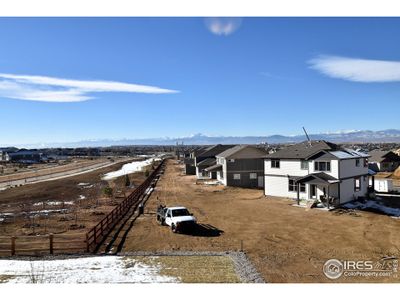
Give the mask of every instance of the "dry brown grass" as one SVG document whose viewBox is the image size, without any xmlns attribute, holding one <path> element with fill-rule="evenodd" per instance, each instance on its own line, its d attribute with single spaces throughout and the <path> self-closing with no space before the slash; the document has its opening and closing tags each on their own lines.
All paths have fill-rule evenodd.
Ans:
<svg viewBox="0 0 400 300">
<path fill-rule="evenodd" d="M 333 258 L 344 260 L 361 259 L 377 261 L 383 257 L 393 256 L 400 257 L 400 221 L 389 216 L 359 211 L 356 216 L 348 213 L 342 214 L 311 209 L 307 211 L 303 208 L 293 207 L 295 201 L 276 197 L 265 197 L 262 190 L 200 185 L 196 183 L 194 176 L 182 176 L 182 166 L 171 160 L 167 164 L 167 168 L 146 205 L 145 214 L 137 219 L 125 242 L 122 252 L 149 251 L 238 251 L 243 240 L 243 249 L 267 282 L 331 282 L 321 271 L 326 260 Z M 155 213 L 159 202 L 168 206 L 179 205 L 186 206 L 196 217 L 199 223 L 212 226 L 222 231 L 220 235 L 214 234 L 173 234 L 168 226 L 161 226 L 156 222 Z M 399 278 L 341 278 L 334 282 L 399 282 Z"/>
<path fill-rule="evenodd" d="M 231 258 L 227 256 L 135 256 L 131 257 L 123 257 L 127 268 L 131 267 L 133 263 L 138 261 L 144 264 L 160 268 L 160 273 L 158 274 L 177 278 L 184 283 L 239 283 L 240 281 L 235 271 L 233 262 Z"/>
</svg>

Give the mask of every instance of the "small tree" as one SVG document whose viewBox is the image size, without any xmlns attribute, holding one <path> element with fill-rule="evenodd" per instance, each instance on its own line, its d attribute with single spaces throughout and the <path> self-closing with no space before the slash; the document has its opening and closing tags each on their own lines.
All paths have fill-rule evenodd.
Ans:
<svg viewBox="0 0 400 300">
<path fill-rule="evenodd" d="M 131 183 L 128 175 L 125 175 L 125 186 L 128 187 L 132 184 Z"/>
<path fill-rule="evenodd" d="M 113 189 L 110 187 L 108 186 L 103 189 L 103 194 L 107 197 L 111 198 L 113 194 Z"/>
</svg>

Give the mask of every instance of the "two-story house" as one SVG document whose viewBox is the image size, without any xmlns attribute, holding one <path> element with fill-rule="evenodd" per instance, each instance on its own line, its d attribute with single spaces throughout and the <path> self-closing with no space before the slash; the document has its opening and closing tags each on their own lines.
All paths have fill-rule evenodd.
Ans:
<svg viewBox="0 0 400 300">
<path fill-rule="evenodd" d="M 309 200 L 320 200 L 325 203 L 330 203 L 334 205 L 338 205 L 362 197 L 366 196 L 368 189 L 368 160 L 369 155 L 349 149 L 342 149 L 338 145 L 324 141 L 308 141 L 293 145 L 266 156 L 264 163 L 265 175 L 265 184 L 264 193 L 267 195 Z"/>
<path fill-rule="evenodd" d="M 392 172 L 396 170 L 400 165 L 400 156 L 395 153 L 396 152 L 390 151 L 372 150 L 374 151 L 369 152 L 370 157 L 369 160 L 369 168 L 374 171 L 377 172 Z"/>
<path fill-rule="evenodd" d="M 216 155 L 226 150 L 235 146 L 236 145 L 224 145 L 218 144 L 206 148 L 196 154 L 194 158 L 194 165 L 196 169 L 196 175 L 198 179 L 208 179 L 213 177 L 213 174 L 204 170 L 208 167 L 215 165 L 216 159 Z"/>
<path fill-rule="evenodd" d="M 265 149 L 255 147 L 257 146 L 244 145 L 238 145 L 216 155 L 216 164 L 204 170 L 211 173 L 211 174 L 216 173 L 216 175 L 212 175 L 212 178 L 215 178 L 223 184 L 227 186 L 233 186 L 253 188 L 262 188 L 264 185 L 264 158 L 267 153 Z"/>
</svg>

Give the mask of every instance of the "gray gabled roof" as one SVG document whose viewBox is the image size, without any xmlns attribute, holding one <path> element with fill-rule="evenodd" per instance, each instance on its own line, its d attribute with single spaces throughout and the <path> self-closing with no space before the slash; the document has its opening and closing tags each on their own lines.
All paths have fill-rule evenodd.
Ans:
<svg viewBox="0 0 400 300">
<path fill-rule="evenodd" d="M 341 149 L 338 145 L 329 142 L 323 141 L 304 141 L 304 142 L 289 146 L 272 154 L 268 154 L 265 158 L 288 159 L 307 159 L 312 156 L 321 152 L 322 151 L 333 151 Z"/>
<path fill-rule="evenodd" d="M 217 164 L 206 168 L 205 171 L 210 172 L 208 171 L 213 171 L 222 170 L 222 166 L 221 164 Z"/>
<path fill-rule="evenodd" d="M 323 172 L 319 172 L 317 173 L 312 173 L 300 178 L 296 180 L 298 183 L 302 183 L 307 182 L 314 179 L 315 180 L 326 183 L 336 183 L 341 181 L 332 176 Z"/>
<path fill-rule="evenodd" d="M 214 165 L 216 163 L 216 159 L 214 158 L 207 158 L 203 160 L 198 163 L 197 166 L 201 166 L 206 167 Z"/>
<path fill-rule="evenodd" d="M 253 159 L 260 158 L 264 158 L 267 153 L 268 152 L 264 149 L 258 148 L 254 146 L 250 145 L 238 145 L 236 146 L 231 148 L 224 151 L 217 155 L 215 156 L 220 157 L 222 157 L 227 159 L 230 158 Z"/>
<path fill-rule="evenodd" d="M 400 156 L 391 151 L 374 150 L 370 152 L 369 153 L 370 157 L 369 162 L 377 162 L 377 163 L 381 162 L 385 160 L 392 161 L 400 161 Z"/>
<path fill-rule="evenodd" d="M 214 145 L 207 148 L 202 152 L 196 155 L 196 157 L 214 157 L 218 154 L 226 150 L 235 146 L 236 145 L 225 145 L 217 144 L 219 145 Z"/>
</svg>

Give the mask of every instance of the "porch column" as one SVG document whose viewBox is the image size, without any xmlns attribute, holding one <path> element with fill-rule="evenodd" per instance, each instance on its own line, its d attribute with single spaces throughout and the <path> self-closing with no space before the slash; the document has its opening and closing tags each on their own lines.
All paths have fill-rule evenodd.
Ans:
<svg viewBox="0 0 400 300">
<path fill-rule="evenodd" d="M 330 184 L 328 184 L 327 189 L 327 207 L 329 210 L 330 206 L 329 208 L 329 204 L 330 198 L 329 200 L 330 196 Z"/>
</svg>

